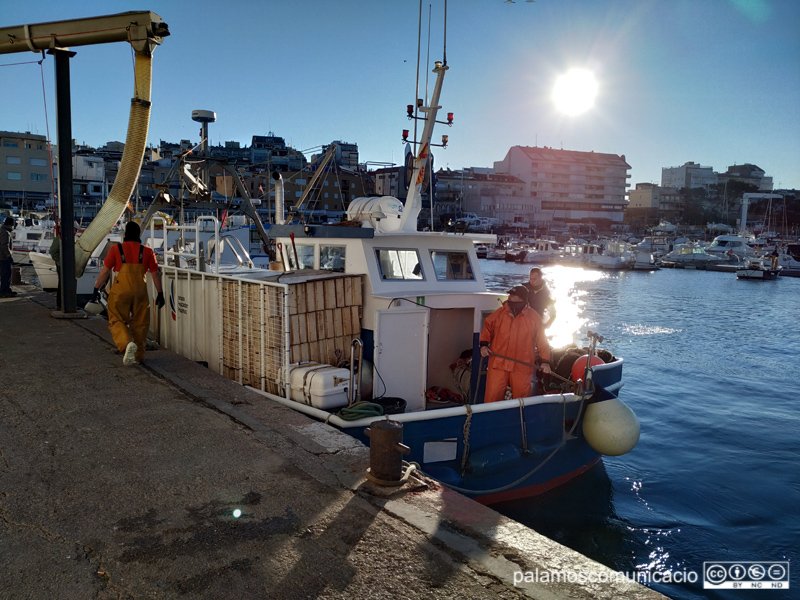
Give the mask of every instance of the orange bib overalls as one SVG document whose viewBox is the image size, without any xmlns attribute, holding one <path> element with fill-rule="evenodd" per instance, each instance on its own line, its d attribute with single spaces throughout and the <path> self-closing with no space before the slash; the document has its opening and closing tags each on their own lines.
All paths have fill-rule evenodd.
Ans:
<svg viewBox="0 0 800 600">
<path fill-rule="evenodd" d="M 116 275 L 109 294 L 107 310 L 109 317 L 109 328 L 116 346 L 120 352 L 124 352 L 129 342 L 133 341 L 137 346 L 135 357 L 136 362 L 141 362 L 145 354 L 146 338 L 149 327 L 150 317 L 150 303 L 145 279 L 146 273 L 142 263 L 144 247 L 140 245 L 139 258 L 139 264 L 127 264 L 122 244 L 117 244 L 122 263 L 120 270 Z"/>
</svg>

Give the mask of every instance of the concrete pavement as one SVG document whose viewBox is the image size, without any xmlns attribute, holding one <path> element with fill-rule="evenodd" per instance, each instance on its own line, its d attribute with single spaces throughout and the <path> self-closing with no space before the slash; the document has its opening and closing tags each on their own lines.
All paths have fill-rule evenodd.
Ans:
<svg viewBox="0 0 800 600">
<path fill-rule="evenodd" d="M 15 287 L 20 295 L 0 302 L 0 599 L 35 598 L 537 598 L 665 598 L 629 580 L 613 583 L 515 583 L 514 573 L 551 570 L 610 573 L 608 569 L 480 505 L 427 480 L 416 479 L 397 492 L 383 491 L 364 480 L 369 451 L 350 437 L 277 404 L 165 349 L 148 352 L 143 366 L 124 367 L 101 317 L 67 321 L 52 318 L 53 296 L 24 285 Z"/>
</svg>

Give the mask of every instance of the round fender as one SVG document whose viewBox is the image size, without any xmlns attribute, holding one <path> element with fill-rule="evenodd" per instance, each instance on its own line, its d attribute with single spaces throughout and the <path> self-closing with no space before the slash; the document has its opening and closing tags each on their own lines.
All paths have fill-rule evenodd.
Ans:
<svg viewBox="0 0 800 600">
<path fill-rule="evenodd" d="M 599 453 L 609 456 L 618 456 L 629 452 L 638 442 L 640 435 L 640 424 L 635 414 L 630 408 L 617 398 L 612 398 L 607 400 L 589 404 L 583 417 L 583 434 L 590 446 Z"/>
</svg>

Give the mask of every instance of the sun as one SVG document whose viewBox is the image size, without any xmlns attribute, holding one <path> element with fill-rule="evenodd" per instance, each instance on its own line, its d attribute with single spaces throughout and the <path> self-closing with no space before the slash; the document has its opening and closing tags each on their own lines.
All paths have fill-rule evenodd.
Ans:
<svg viewBox="0 0 800 600">
<path fill-rule="evenodd" d="M 572 69 L 557 78 L 553 91 L 552 98 L 559 111 L 571 116 L 579 115 L 593 107 L 598 90 L 598 84 L 592 72 L 585 69 Z"/>
</svg>

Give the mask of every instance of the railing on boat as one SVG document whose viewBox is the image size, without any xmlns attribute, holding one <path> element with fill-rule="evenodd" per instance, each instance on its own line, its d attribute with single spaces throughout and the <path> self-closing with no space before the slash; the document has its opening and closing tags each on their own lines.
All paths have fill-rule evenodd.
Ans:
<svg viewBox="0 0 800 600">
<path fill-rule="evenodd" d="M 153 328 L 157 341 L 166 347 L 193 360 L 207 364 L 214 371 L 237 382 L 285 398 L 289 398 L 290 364 L 313 362 L 333 365 L 337 364 L 336 351 L 348 352 L 353 340 L 361 337 L 360 314 L 362 310 L 361 276 L 329 272 L 283 272 L 254 269 L 242 277 L 165 265 L 161 267 L 167 305 L 160 323 Z"/>
</svg>

